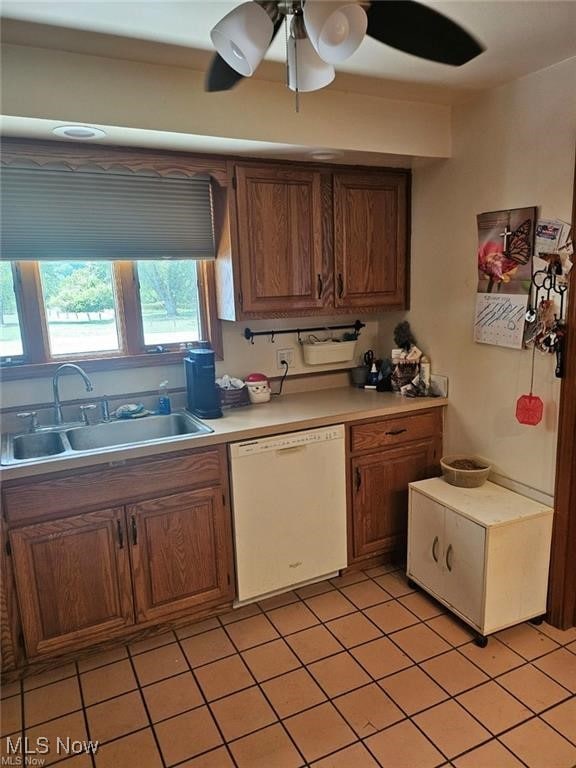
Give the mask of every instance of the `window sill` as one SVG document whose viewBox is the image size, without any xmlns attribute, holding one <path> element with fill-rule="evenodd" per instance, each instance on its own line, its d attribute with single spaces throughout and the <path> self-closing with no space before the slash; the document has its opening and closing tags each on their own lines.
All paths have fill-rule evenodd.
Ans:
<svg viewBox="0 0 576 768">
<path fill-rule="evenodd" d="M 169 351 L 160 353 L 152 353 L 129 356 L 104 357 L 96 358 L 85 358 L 73 357 L 47 363 L 35 364 L 25 364 L 5 365 L 0 368 L 0 380 L 5 381 L 12 381 L 24 379 L 42 378 L 52 376 L 59 366 L 67 362 L 72 362 L 80 365 L 86 372 L 99 371 L 108 371 L 165 365 L 173 365 L 182 362 L 185 355 L 185 351 Z"/>
</svg>

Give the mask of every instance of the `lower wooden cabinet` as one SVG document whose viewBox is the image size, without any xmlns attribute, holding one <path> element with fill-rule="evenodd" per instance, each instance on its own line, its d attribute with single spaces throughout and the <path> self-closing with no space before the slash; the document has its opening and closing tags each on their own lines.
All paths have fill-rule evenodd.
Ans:
<svg viewBox="0 0 576 768">
<path fill-rule="evenodd" d="M 408 487 L 411 482 L 438 475 L 442 441 L 442 417 L 440 408 L 423 414 L 398 416 L 350 426 L 349 493 L 349 564 L 389 553 L 401 554 L 405 551 L 408 511 Z M 376 446 L 387 446 L 376 450 Z"/>
<path fill-rule="evenodd" d="M 13 483 L 3 491 L 9 556 L 6 564 L 10 588 L 13 582 L 17 600 L 3 601 L 15 607 L 9 612 L 1 606 L 3 624 L 11 624 L 18 613 L 26 659 L 38 660 L 86 647 L 168 621 L 231 602 L 234 594 L 232 540 L 225 446 L 173 457 L 174 473 L 165 472 L 167 460 L 139 462 L 126 466 L 126 478 L 143 478 L 143 482 L 118 485 L 119 468 L 107 468 L 96 470 L 24 483 Z M 73 510 L 70 499 L 60 492 L 61 508 L 51 503 L 40 508 L 39 499 L 48 488 L 61 488 L 66 477 L 70 480 L 75 506 Z M 187 473 L 189 489 L 180 489 L 186 466 L 201 470 Z M 9 649 L 16 658 L 17 631 L 13 629 Z M 118 501 L 109 507 L 99 508 L 102 497 Z M 34 504 L 23 505 L 19 489 Z M 8 639 L 6 633 L 2 637 L 3 649 Z"/>
<path fill-rule="evenodd" d="M 85 644 L 86 640 L 96 643 L 111 633 L 134 623 L 133 605 L 124 513 L 122 508 L 103 510 L 15 529 L 10 532 L 10 543 L 13 555 L 16 585 L 26 651 L 29 656 L 54 653 L 62 649 Z"/>
<path fill-rule="evenodd" d="M 226 597 L 230 590 L 231 577 L 229 568 L 228 545 L 231 534 L 224 508 L 221 488 L 209 488 L 185 493 L 181 493 L 128 506 L 127 512 L 130 535 L 136 615 L 139 621 L 167 618 L 176 611 L 191 609 L 202 603 Z"/>
</svg>

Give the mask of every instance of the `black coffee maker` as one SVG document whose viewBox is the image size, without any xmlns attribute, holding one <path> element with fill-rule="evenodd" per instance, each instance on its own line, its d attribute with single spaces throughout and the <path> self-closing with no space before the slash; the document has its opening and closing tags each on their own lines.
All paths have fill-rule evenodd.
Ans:
<svg viewBox="0 0 576 768">
<path fill-rule="evenodd" d="M 187 389 L 187 409 L 196 416 L 207 419 L 218 418 L 222 416 L 219 393 L 215 381 L 215 355 L 208 342 L 200 342 L 201 347 L 189 350 L 188 355 L 184 360 Z"/>
</svg>

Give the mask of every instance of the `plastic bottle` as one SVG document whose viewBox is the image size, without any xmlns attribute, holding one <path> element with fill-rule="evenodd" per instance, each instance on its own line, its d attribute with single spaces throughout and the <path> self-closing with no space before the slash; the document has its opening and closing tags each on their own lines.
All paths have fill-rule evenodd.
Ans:
<svg viewBox="0 0 576 768">
<path fill-rule="evenodd" d="M 368 376 L 367 384 L 365 385 L 365 389 L 375 389 L 378 381 L 378 371 L 375 361 L 372 364 L 371 370 Z"/>
<path fill-rule="evenodd" d="M 165 380 L 160 383 L 158 393 L 158 413 L 162 415 L 167 415 L 171 413 L 171 403 L 167 388 L 169 381 Z"/>
<path fill-rule="evenodd" d="M 425 394 L 428 395 L 430 390 L 431 378 L 431 364 L 429 358 L 423 355 L 420 360 L 420 380 L 424 390 Z"/>
</svg>

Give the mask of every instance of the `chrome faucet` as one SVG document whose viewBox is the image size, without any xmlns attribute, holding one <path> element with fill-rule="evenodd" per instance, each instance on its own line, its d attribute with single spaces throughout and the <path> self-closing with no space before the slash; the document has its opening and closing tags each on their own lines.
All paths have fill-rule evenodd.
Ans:
<svg viewBox="0 0 576 768">
<path fill-rule="evenodd" d="M 63 424 L 63 419 L 62 408 L 60 400 L 58 387 L 60 374 L 66 369 L 71 369 L 79 374 L 83 378 L 87 392 L 93 391 L 93 386 L 91 381 L 82 368 L 75 364 L 67 363 L 59 366 L 55 373 L 52 381 L 54 404 L 55 424 Z"/>
</svg>

